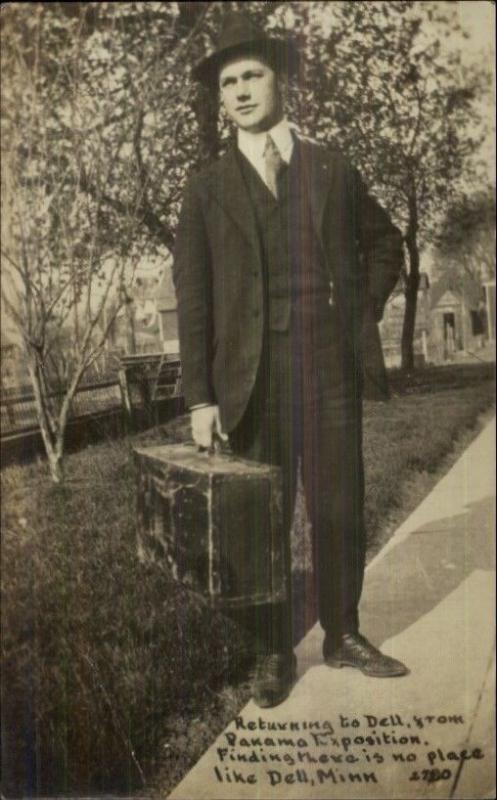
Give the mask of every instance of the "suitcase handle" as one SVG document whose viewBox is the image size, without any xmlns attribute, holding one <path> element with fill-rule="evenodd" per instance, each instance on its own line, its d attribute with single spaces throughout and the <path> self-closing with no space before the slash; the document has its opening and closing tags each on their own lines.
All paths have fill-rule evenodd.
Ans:
<svg viewBox="0 0 497 800">
<path fill-rule="evenodd" d="M 213 433 L 211 446 L 209 448 L 198 445 L 198 453 L 206 453 L 210 456 L 215 455 L 231 455 L 232 453 L 231 447 L 228 441 L 222 440 L 216 432 Z"/>
</svg>

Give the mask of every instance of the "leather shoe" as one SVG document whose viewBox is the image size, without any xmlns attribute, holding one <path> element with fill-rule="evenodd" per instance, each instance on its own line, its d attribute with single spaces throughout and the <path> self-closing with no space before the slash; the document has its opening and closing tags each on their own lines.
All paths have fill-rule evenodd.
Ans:
<svg viewBox="0 0 497 800">
<path fill-rule="evenodd" d="M 396 677 L 406 675 L 409 671 L 407 667 L 399 661 L 383 654 L 359 633 L 350 633 L 342 635 L 338 647 L 332 650 L 328 637 L 325 638 L 323 649 L 325 662 L 329 667 L 339 668 L 346 666 L 357 668 L 365 675 L 373 677 Z"/>
<path fill-rule="evenodd" d="M 276 706 L 285 700 L 289 693 L 296 676 L 297 659 L 293 653 L 275 653 L 257 657 L 252 690 L 253 701 L 260 707 L 265 708 Z"/>
</svg>

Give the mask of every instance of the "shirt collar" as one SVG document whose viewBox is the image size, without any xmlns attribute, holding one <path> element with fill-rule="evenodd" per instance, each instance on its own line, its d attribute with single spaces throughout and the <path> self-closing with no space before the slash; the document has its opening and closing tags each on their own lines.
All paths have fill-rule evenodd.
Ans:
<svg viewBox="0 0 497 800">
<path fill-rule="evenodd" d="M 267 135 L 270 135 L 279 151 L 283 160 L 289 163 L 292 153 L 294 142 L 291 131 L 291 126 L 287 119 L 283 118 L 272 128 L 268 131 L 257 133 L 252 133 L 238 128 L 238 146 L 241 151 L 249 160 L 258 159 L 262 159 L 266 143 Z"/>
</svg>

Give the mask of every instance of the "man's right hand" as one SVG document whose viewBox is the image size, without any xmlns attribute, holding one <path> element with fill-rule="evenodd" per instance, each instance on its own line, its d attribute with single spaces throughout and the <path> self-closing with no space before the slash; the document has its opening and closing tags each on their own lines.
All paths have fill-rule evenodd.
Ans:
<svg viewBox="0 0 497 800">
<path fill-rule="evenodd" d="M 219 408 L 216 404 L 191 409 L 191 426 L 193 439 L 198 446 L 209 449 L 213 443 L 213 436 L 216 432 L 223 441 L 228 441 L 228 436 L 222 431 L 219 412 Z"/>
</svg>

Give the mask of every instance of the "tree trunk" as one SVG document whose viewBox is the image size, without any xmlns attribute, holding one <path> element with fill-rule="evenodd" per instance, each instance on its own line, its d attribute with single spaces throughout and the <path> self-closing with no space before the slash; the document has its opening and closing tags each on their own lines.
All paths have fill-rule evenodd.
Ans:
<svg viewBox="0 0 497 800">
<path fill-rule="evenodd" d="M 62 454 L 56 450 L 47 450 L 47 458 L 49 466 L 51 478 L 54 483 L 58 484 L 62 483 L 64 478 L 64 474 L 62 464 Z"/>
<path fill-rule="evenodd" d="M 127 327 L 127 352 L 130 354 L 136 354 L 137 350 L 135 324 L 135 306 L 133 302 L 127 302 L 126 304 L 125 311 Z"/>
<path fill-rule="evenodd" d="M 219 112 L 217 97 L 214 92 L 200 85 L 197 91 L 197 95 L 194 104 L 194 110 L 197 121 L 199 132 L 199 154 L 197 163 L 199 168 L 208 163 L 216 158 L 219 152 L 218 116 Z"/>
<path fill-rule="evenodd" d="M 420 281 L 420 259 L 417 238 L 418 224 L 417 200 L 414 177 L 411 181 L 412 189 L 409 199 L 409 220 L 407 234 L 405 240 L 409 256 L 409 272 L 406 280 L 405 297 L 405 307 L 401 343 L 401 367 L 404 372 L 411 372 L 414 368 L 414 339 L 417 305 L 417 300 Z"/>
<path fill-rule="evenodd" d="M 418 293 L 420 281 L 419 263 L 420 263 L 418 246 L 415 241 L 411 243 L 407 242 L 409 255 L 410 267 L 406 283 L 405 294 L 405 310 L 403 324 L 401 344 L 401 366 L 404 371 L 409 372 L 414 369 L 414 339 Z"/>
<path fill-rule="evenodd" d="M 54 483 L 61 483 L 64 478 L 63 461 L 66 429 L 72 402 L 84 372 L 89 363 L 83 359 L 78 364 L 71 381 L 61 394 L 55 409 L 50 407 L 50 388 L 45 377 L 43 367 L 43 356 L 38 354 L 28 360 L 28 368 L 33 388 L 39 426 L 49 466 L 51 477 Z"/>
<path fill-rule="evenodd" d="M 39 426 L 49 466 L 51 478 L 54 483 L 61 483 L 64 476 L 62 466 L 64 430 L 57 429 L 49 405 L 48 389 L 42 374 L 42 367 L 35 359 L 28 362 L 28 369 L 32 383 Z"/>
</svg>

